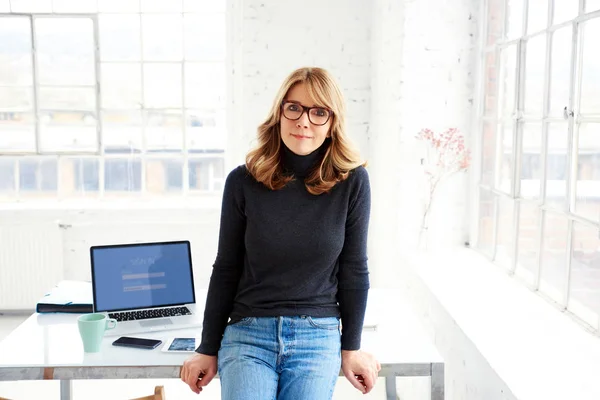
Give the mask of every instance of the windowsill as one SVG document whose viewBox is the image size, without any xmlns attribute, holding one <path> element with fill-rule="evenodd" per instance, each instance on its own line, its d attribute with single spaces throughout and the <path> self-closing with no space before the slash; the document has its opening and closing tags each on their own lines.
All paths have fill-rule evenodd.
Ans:
<svg viewBox="0 0 600 400">
<path fill-rule="evenodd" d="M 146 197 L 131 198 L 77 199 L 26 199 L 13 202 L 0 202 L 0 211 L 37 210 L 64 210 L 75 211 L 80 210 L 84 211 L 89 210 L 122 210 L 133 209 L 138 210 L 189 209 L 220 209 L 221 205 L 222 194 L 220 193 L 202 195 L 185 197 L 180 196 Z"/>
<path fill-rule="evenodd" d="M 527 288 L 477 252 L 469 249 L 460 248 L 451 250 L 437 251 L 433 254 L 411 256 L 408 261 L 410 265 L 464 333 L 519 400 L 559 399 L 596 400 L 600 398 L 600 384 L 596 383 L 600 369 L 600 338 L 587 331 L 573 319 Z"/>
</svg>

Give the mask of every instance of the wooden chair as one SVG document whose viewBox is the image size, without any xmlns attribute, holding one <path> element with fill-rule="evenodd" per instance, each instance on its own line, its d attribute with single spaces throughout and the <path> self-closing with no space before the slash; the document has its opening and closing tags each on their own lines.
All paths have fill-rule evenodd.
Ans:
<svg viewBox="0 0 600 400">
<path fill-rule="evenodd" d="M 131 400 L 166 400 L 166 398 L 164 390 L 164 386 L 156 386 L 154 395 L 146 396 L 133 399 Z M 0 400 L 12 400 L 2 397 L 0 397 Z"/>
<path fill-rule="evenodd" d="M 131 400 L 166 400 L 166 398 L 164 390 L 164 386 L 156 386 L 155 389 L 154 395 L 146 396 L 133 399 Z M 1 397 L 0 400 L 2 400 Z"/>
</svg>

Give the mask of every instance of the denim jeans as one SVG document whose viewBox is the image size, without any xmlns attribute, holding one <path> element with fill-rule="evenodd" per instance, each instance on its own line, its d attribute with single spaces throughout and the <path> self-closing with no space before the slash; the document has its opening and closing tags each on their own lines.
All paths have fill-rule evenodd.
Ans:
<svg viewBox="0 0 600 400">
<path fill-rule="evenodd" d="M 218 369 L 221 385 L 222 400 L 327 400 L 331 399 L 341 366 L 340 322 L 336 317 L 315 318 L 308 316 L 294 317 L 248 317 L 226 327 L 218 355 Z"/>
</svg>

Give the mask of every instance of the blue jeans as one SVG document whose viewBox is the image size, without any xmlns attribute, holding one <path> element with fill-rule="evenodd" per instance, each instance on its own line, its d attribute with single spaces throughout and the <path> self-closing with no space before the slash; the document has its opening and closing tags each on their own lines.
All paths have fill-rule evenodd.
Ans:
<svg viewBox="0 0 600 400">
<path fill-rule="evenodd" d="M 226 327 L 218 355 L 218 369 L 221 385 L 222 400 L 324 400 L 331 399 L 341 366 L 340 322 L 337 317 L 314 318 L 306 316 L 294 317 L 248 317 Z"/>
</svg>

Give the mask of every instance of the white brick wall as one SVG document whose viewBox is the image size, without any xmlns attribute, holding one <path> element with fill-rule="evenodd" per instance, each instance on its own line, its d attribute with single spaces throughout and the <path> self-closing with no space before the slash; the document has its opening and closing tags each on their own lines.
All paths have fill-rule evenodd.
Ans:
<svg viewBox="0 0 600 400">
<path fill-rule="evenodd" d="M 349 113 L 348 124 L 349 133 L 369 161 L 373 190 L 373 220 L 370 242 L 370 256 L 377 267 L 374 274 L 375 282 L 387 282 L 379 268 L 393 255 L 392 247 L 415 247 L 421 210 L 422 173 L 419 162 L 420 157 L 413 136 L 422 127 L 441 129 L 455 125 L 469 135 L 473 111 L 476 28 L 479 2 L 475 0 L 407 0 L 403 2 L 388 0 L 332 0 L 325 2 L 309 0 L 300 4 L 292 1 L 230 0 L 233 25 L 230 44 L 233 48 L 232 69 L 232 131 L 229 142 L 229 168 L 241 163 L 255 138 L 256 127 L 265 118 L 278 87 L 289 72 L 300 66 L 321 66 L 328 69 L 336 76 L 345 94 Z M 467 239 L 466 182 L 463 177 L 442 188 L 444 201 L 432 213 L 431 239 L 437 243 L 462 244 Z M 391 223 L 398 213 L 398 225 Z"/>
<path fill-rule="evenodd" d="M 401 111 L 402 125 L 400 155 L 401 174 L 400 181 L 400 224 L 406 228 L 400 230 L 400 243 L 411 247 L 416 242 L 422 207 L 417 193 L 422 193 L 423 174 L 419 163 L 421 155 L 413 136 L 423 127 L 442 130 L 451 127 L 458 127 L 468 138 L 473 134 L 472 127 L 473 122 L 477 35 L 477 24 L 480 2 L 475 0 L 405 0 L 401 100 Z M 467 240 L 468 220 L 466 175 L 454 177 L 450 183 L 441 188 L 437 203 L 432 211 L 430 223 L 430 241 L 435 246 L 462 244 Z"/>
<path fill-rule="evenodd" d="M 370 2 L 363 0 L 310 0 L 301 2 L 286 0 L 269 1 L 261 0 L 233 0 L 232 6 L 236 13 L 234 18 L 239 24 L 233 33 L 232 41 L 235 53 L 231 66 L 235 72 L 233 82 L 233 94 L 241 97 L 234 98 L 234 131 L 230 140 L 233 165 L 243 162 L 245 154 L 255 139 L 256 128 L 267 115 L 278 88 L 289 73 L 301 66 L 319 66 L 328 69 L 338 80 L 345 95 L 348 109 L 348 127 L 350 135 L 366 157 L 368 146 L 367 130 L 370 113 L 370 31 L 371 21 Z"/>
<path fill-rule="evenodd" d="M 371 269 L 371 278 L 373 285 L 382 286 L 395 283 L 389 276 L 395 267 L 393 261 L 398 259 L 397 255 L 399 231 L 406 226 L 395 223 L 398 219 L 400 199 L 398 174 L 404 164 L 399 157 L 400 142 L 403 120 L 401 113 L 403 48 L 403 33 L 404 7 L 402 2 L 390 0 L 378 0 L 373 3 L 372 17 L 371 74 L 371 118 L 369 126 L 369 168 L 372 191 L 371 227 L 369 238 L 369 254 Z"/>
<path fill-rule="evenodd" d="M 369 126 L 369 159 L 373 193 L 373 204 L 369 251 L 375 285 L 384 285 L 393 281 L 394 260 L 398 259 L 397 252 L 413 249 L 417 246 L 419 228 L 423 207 L 424 177 L 420 161 L 423 151 L 413 136 L 422 128 L 442 129 L 456 126 L 470 137 L 472 124 L 477 35 L 477 21 L 479 14 L 479 3 L 475 0 L 456 0 L 452 1 L 432 0 L 406 1 L 378 0 L 373 3 L 372 15 L 371 118 Z M 432 246 L 461 245 L 467 240 L 467 177 L 464 173 L 440 188 L 438 200 L 432 211 L 429 239 Z"/>
</svg>

